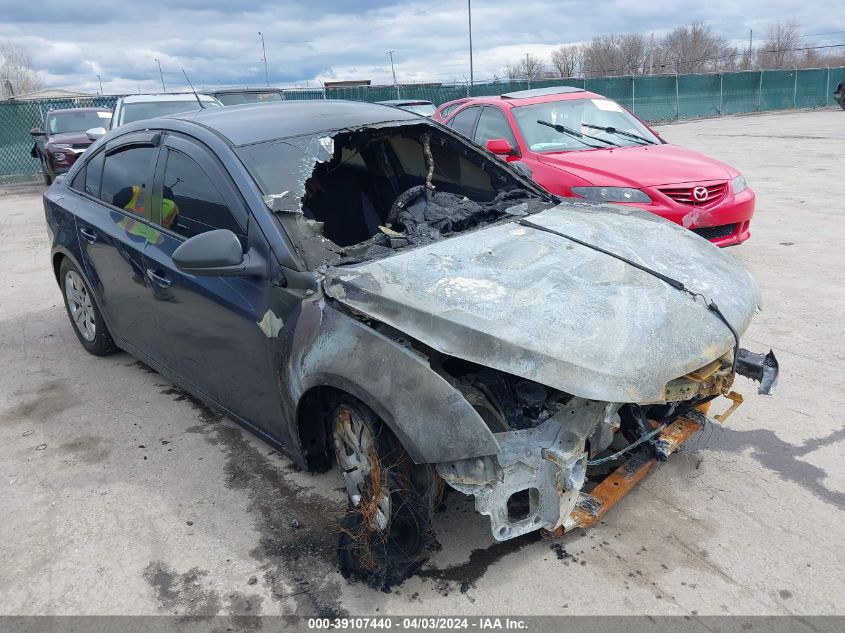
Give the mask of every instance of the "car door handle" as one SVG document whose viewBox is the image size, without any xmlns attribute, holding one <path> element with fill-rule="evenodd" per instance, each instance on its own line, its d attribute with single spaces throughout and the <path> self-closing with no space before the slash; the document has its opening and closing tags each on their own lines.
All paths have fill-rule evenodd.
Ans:
<svg viewBox="0 0 845 633">
<path fill-rule="evenodd" d="M 87 228 L 82 227 L 79 228 L 79 232 L 85 240 L 92 244 L 97 241 L 98 237 L 96 233 L 91 230 Z"/>
<path fill-rule="evenodd" d="M 146 271 L 147 277 L 154 283 L 163 288 L 167 288 L 171 285 L 172 281 L 165 276 L 158 273 L 148 268 Z"/>
</svg>

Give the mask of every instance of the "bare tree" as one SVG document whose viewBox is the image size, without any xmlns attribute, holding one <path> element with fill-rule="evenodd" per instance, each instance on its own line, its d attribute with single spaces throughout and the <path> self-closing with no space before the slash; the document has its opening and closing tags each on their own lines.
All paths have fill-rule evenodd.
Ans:
<svg viewBox="0 0 845 633">
<path fill-rule="evenodd" d="M 646 74 L 649 68 L 650 46 L 648 38 L 642 34 L 630 33 L 621 35 L 615 34 L 596 36 L 583 49 L 583 66 L 584 74 L 588 76 L 626 75 Z"/>
<path fill-rule="evenodd" d="M 42 88 L 42 84 L 34 68 L 28 55 L 24 49 L 9 42 L 0 42 L 0 95 L 4 98 L 36 91 Z"/>
<path fill-rule="evenodd" d="M 619 36 L 611 34 L 597 36 L 584 46 L 583 53 L 583 73 L 587 76 L 603 76 L 624 74 L 622 69 L 624 65 L 618 43 Z"/>
<path fill-rule="evenodd" d="M 582 48 L 576 45 L 562 46 L 551 53 L 551 64 L 554 71 L 562 78 L 567 78 L 576 77 L 580 69 L 582 58 Z"/>
<path fill-rule="evenodd" d="M 526 57 L 515 63 L 508 63 L 505 70 L 505 73 L 509 80 L 525 80 L 530 81 L 538 79 L 546 70 L 545 65 L 542 60 L 527 52 Z"/>
<path fill-rule="evenodd" d="M 798 58 L 796 48 L 800 47 L 802 40 L 800 26 L 794 19 L 770 24 L 767 29 L 767 36 L 762 48 L 758 53 L 760 60 L 761 68 L 783 68 L 795 66 Z"/>
<path fill-rule="evenodd" d="M 617 42 L 623 73 L 627 75 L 644 74 L 648 71 L 648 62 L 650 50 L 649 40 L 642 34 L 630 33 L 619 36 Z"/>
<path fill-rule="evenodd" d="M 737 64 L 737 70 L 751 70 L 757 67 L 758 63 L 757 60 L 757 56 L 755 52 L 752 48 L 746 48 L 738 55 Z"/>
<path fill-rule="evenodd" d="M 667 70 L 677 73 L 696 73 L 719 69 L 726 56 L 726 40 L 715 33 L 711 27 L 700 22 L 696 22 L 689 25 L 676 28 L 665 36 L 661 42 L 661 47 L 666 58 Z"/>
</svg>

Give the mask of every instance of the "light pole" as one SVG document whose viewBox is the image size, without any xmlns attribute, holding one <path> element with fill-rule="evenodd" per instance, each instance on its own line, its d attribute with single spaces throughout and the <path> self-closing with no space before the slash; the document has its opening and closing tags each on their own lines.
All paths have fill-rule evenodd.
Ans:
<svg viewBox="0 0 845 633">
<path fill-rule="evenodd" d="M 467 0 L 468 6 L 468 21 L 469 43 L 469 50 L 470 72 L 470 86 L 472 86 L 474 78 L 473 71 L 473 57 L 472 34 L 471 7 L 471 0 Z"/>
<path fill-rule="evenodd" d="M 393 84 L 397 94 L 397 99 L 401 98 L 400 95 L 396 77 L 395 69 L 394 64 L 393 53 L 396 51 L 392 50 L 387 52 L 390 58 L 393 81 Z"/>
<path fill-rule="evenodd" d="M 157 62 L 160 74 L 161 81 L 163 92 L 166 93 L 166 89 L 163 77 L 163 74 L 159 58 L 155 58 L 156 63 Z"/>
<path fill-rule="evenodd" d="M 268 87 L 269 85 L 269 79 L 267 63 L 266 52 L 265 44 L 263 35 L 260 31 L 258 33 L 261 40 L 262 47 L 262 51 L 265 73 L 265 82 Z"/>
<path fill-rule="evenodd" d="M 103 88 L 101 78 L 99 74 L 97 74 L 98 79 L 100 88 L 100 94 L 102 97 L 103 93 Z"/>
</svg>

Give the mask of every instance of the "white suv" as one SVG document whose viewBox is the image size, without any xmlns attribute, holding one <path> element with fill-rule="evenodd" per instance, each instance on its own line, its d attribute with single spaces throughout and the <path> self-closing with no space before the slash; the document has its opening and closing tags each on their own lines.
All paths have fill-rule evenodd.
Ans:
<svg viewBox="0 0 845 633">
<path fill-rule="evenodd" d="M 130 95 L 118 98 L 110 124 L 108 128 L 96 128 L 86 131 L 88 137 L 94 140 L 104 135 L 107 131 L 131 122 L 173 114 L 177 114 L 200 109 L 199 98 L 203 108 L 215 108 L 223 105 L 219 100 L 209 95 L 189 93 L 171 93 L 169 94 L 146 94 Z"/>
</svg>

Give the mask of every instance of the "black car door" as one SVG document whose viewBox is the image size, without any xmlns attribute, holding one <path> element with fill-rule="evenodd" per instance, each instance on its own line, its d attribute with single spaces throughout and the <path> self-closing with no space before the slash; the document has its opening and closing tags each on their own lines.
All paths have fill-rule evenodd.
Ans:
<svg viewBox="0 0 845 633">
<path fill-rule="evenodd" d="M 244 202 L 227 172 L 205 146 L 187 137 L 171 134 L 166 138 L 155 181 L 154 206 L 160 207 L 162 241 L 148 242 L 145 253 L 147 260 L 146 275 L 151 284 L 153 302 L 166 366 L 183 380 L 232 412 L 282 442 L 287 443 L 290 439 L 282 436 L 280 398 L 272 363 L 270 339 L 280 337 L 281 320 L 268 309 L 270 288 L 268 280 L 255 277 L 195 276 L 180 272 L 172 262 L 172 254 L 186 239 L 212 229 L 227 229 L 236 234 L 244 246 L 264 240 L 257 225 L 250 222 Z"/>
<path fill-rule="evenodd" d="M 84 267 L 107 319 L 111 333 L 117 343 L 137 354 L 155 357 L 157 333 L 154 323 L 142 252 L 148 239 L 157 239 L 158 232 L 151 225 L 150 198 L 155 166 L 160 150 L 158 142 L 160 135 L 144 132 L 121 137 L 101 150 L 86 163 L 85 191 L 78 196 L 75 210 L 78 235 Z"/>
</svg>

